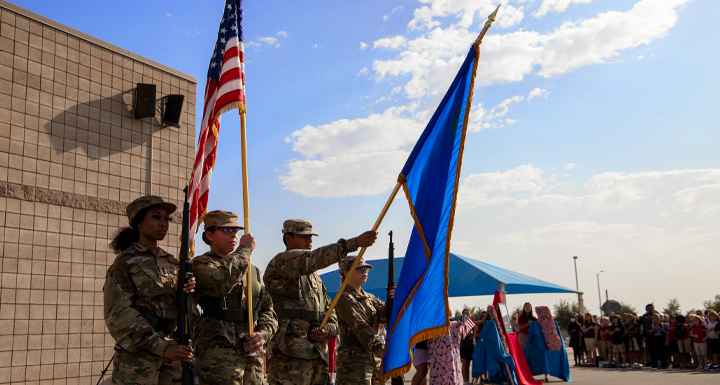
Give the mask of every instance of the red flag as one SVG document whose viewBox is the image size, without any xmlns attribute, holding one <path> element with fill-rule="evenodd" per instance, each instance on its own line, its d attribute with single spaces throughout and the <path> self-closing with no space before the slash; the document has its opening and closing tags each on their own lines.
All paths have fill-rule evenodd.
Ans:
<svg viewBox="0 0 720 385">
<path fill-rule="evenodd" d="M 193 235 L 197 232 L 200 223 L 206 214 L 209 192 L 210 179 L 215 163 L 221 114 L 237 107 L 241 113 L 245 113 L 245 88 L 243 36 L 241 24 L 242 18 L 242 11 L 240 7 L 240 0 L 227 0 L 225 6 L 213 55 L 209 65 L 207 83 L 205 90 L 203 115 L 199 137 L 195 162 L 189 186 L 190 216 L 190 227 Z"/>
</svg>

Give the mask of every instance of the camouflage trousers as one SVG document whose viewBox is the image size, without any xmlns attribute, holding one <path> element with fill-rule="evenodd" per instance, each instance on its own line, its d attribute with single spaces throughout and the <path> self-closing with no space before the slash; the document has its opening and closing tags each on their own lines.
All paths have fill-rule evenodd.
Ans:
<svg viewBox="0 0 720 385">
<path fill-rule="evenodd" d="M 320 357 L 313 359 L 304 359 L 293 357 L 289 357 L 277 350 L 269 359 L 268 364 L 268 385 L 330 385 L 329 364 Z"/>
<path fill-rule="evenodd" d="M 381 384 L 377 377 L 377 373 L 380 369 L 381 361 L 375 364 L 351 362 L 337 362 L 337 368 L 336 385 L 379 385 Z"/>
<path fill-rule="evenodd" d="M 135 385 L 154 384 L 165 385 L 176 384 L 181 381 L 182 371 L 181 362 L 169 360 L 158 356 L 151 352 L 143 349 L 137 353 L 131 354 L 123 350 L 116 350 L 115 352 L 112 376 L 112 384 L 130 384 Z"/>
<path fill-rule="evenodd" d="M 261 349 L 256 356 L 245 356 L 223 337 L 216 337 L 207 342 L 196 344 L 196 365 L 198 373 L 198 380 L 201 385 L 229 384 L 242 385 L 262 385 L 264 376 L 263 366 L 264 364 L 264 355 Z"/>
</svg>

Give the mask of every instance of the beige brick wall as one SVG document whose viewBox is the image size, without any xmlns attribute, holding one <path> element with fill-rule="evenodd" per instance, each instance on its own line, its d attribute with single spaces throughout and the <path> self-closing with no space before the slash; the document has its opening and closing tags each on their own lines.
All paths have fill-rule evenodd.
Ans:
<svg viewBox="0 0 720 385">
<path fill-rule="evenodd" d="M 102 290 L 106 269 L 115 258 L 108 248 L 109 239 L 119 228 L 128 225 L 123 210 L 128 201 L 151 192 L 179 205 L 183 197 L 182 188 L 189 178 L 194 156 L 196 80 L 188 76 L 6 3 L 0 1 L 0 256 L 0 383 L 96 384 L 101 371 L 111 356 L 113 343 L 103 321 Z M 157 85 L 158 113 L 155 119 L 134 120 L 133 101 L 136 83 L 152 83 Z M 159 127 L 159 99 L 166 94 L 185 94 L 185 107 L 180 128 Z M 181 224 L 176 221 L 162 247 L 176 255 Z"/>
</svg>

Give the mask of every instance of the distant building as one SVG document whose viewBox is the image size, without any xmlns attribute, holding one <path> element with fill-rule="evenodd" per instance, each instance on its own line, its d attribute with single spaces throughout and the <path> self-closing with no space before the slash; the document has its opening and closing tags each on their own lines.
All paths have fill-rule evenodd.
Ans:
<svg viewBox="0 0 720 385">
<path fill-rule="evenodd" d="M 33 383 L 94 384 L 113 353 L 114 342 L 104 323 L 102 290 L 106 270 L 115 257 L 108 247 L 109 240 L 119 228 L 127 225 L 124 207 L 134 198 L 151 193 L 165 198 L 181 207 L 184 186 L 188 182 L 194 158 L 196 79 L 4 1 L 0 1 L 0 376 L 0 383 Z M 134 119 L 134 92 L 137 83 L 155 83 L 157 92 L 156 118 Z M 180 128 L 162 127 L 159 121 L 161 96 L 180 93 L 186 97 Z M 162 247 L 176 255 L 179 246 L 180 221 L 175 221 Z"/>
</svg>

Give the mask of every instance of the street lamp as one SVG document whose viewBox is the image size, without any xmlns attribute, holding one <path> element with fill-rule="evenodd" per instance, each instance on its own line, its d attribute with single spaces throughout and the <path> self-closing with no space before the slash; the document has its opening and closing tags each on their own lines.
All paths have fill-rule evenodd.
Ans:
<svg viewBox="0 0 720 385">
<path fill-rule="evenodd" d="M 579 291 L 578 277 L 577 270 L 577 261 L 578 257 L 577 256 L 573 256 L 575 270 L 576 284 L 576 291 Z"/>
<path fill-rule="evenodd" d="M 597 272 L 598 293 L 599 303 L 600 313 L 600 317 L 602 317 L 602 306 L 601 295 L 599 278 L 599 274 L 604 272 L 602 271 L 601 270 L 598 274 Z"/>
</svg>

